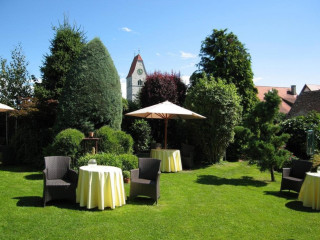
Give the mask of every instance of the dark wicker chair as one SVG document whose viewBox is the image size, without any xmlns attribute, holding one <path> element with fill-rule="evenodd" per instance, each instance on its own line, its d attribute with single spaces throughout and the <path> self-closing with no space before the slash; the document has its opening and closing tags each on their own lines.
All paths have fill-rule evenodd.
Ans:
<svg viewBox="0 0 320 240">
<path fill-rule="evenodd" d="M 139 195 L 147 196 L 153 198 L 157 202 L 160 196 L 160 190 L 159 186 L 160 178 L 160 166 L 161 160 L 157 159 L 149 158 L 139 158 L 139 169 L 135 169 L 131 170 L 131 174 L 130 195 L 130 199 L 133 199 Z"/>
<path fill-rule="evenodd" d="M 181 156 L 183 167 L 184 168 L 189 168 L 189 169 L 193 168 L 194 164 L 194 158 L 193 160 L 194 152 L 194 146 L 185 144 L 182 144 L 181 147 Z"/>
<path fill-rule="evenodd" d="M 297 160 L 293 160 L 292 163 L 292 167 L 290 168 L 283 168 L 282 176 L 281 187 L 280 191 L 285 190 L 292 190 L 298 192 L 299 192 L 304 180 L 306 173 L 306 172 L 310 171 L 311 167 L 312 167 L 312 163 L 311 161 Z"/>
<path fill-rule="evenodd" d="M 43 201 L 44 207 L 48 201 L 56 199 L 69 199 L 75 202 L 76 198 L 76 189 L 77 185 L 78 177 L 77 173 L 73 170 L 70 169 L 71 157 L 59 156 L 44 157 L 45 163 L 45 169 L 43 170 L 44 182 L 43 197 Z"/>
</svg>

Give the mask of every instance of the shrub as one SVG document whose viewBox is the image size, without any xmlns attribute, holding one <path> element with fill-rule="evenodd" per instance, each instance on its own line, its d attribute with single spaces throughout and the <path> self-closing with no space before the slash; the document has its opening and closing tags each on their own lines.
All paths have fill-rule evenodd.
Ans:
<svg viewBox="0 0 320 240">
<path fill-rule="evenodd" d="M 96 136 L 101 139 L 100 140 L 100 151 L 107 153 L 113 153 L 117 154 L 132 153 L 133 141 L 132 137 L 122 131 L 117 131 L 113 129 L 108 126 L 104 126 L 102 127 L 96 131 Z"/>
<path fill-rule="evenodd" d="M 134 147 L 135 152 L 140 152 L 147 151 L 149 148 L 151 137 L 151 129 L 147 121 L 146 121 L 142 119 L 138 119 L 140 120 L 135 120 L 130 129 L 130 132 L 135 142 Z"/>
<path fill-rule="evenodd" d="M 93 154 L 87 154 L 79 158 L 77 162 L 76 163 L 76 168 L 78 168 L 81 166 L 87 165 L 89 160 L 92 159 L 96 159 L 97 164 L 99 165 L 103 165 L 119 167 L 120 168 L 124 171 L 128 171 L 130 170 L 138 167 L 138 158 L 134 155 L 128 154 L 124 154 L 118 155 L 111 153 L 98 153 L 98 154 L 91 155 Z"/>
<path fill-rule="evenodd" d="M 120 131 L 115 131 L 114 133 L 118 144 L 117 145 L 117 151 L 119 154 L 124 153 L 132 153 L 133 151 L 133 143 L 134 143 L 132 138 L 131 135 L 124 133 L 126 132 Z"/>
<path fill-rule="evenodd" d="M 80 155 L 79 154 L 81 150 L 81 142 L 85 135 L 78 130 L 69 128 L 71 129 L 66 129 L 57 134 L 51 146 L 49 146 L 45 152 L 45 155 L 56 155 L 69 156 L 73 159 Z"/>
<path fill-rule="evenodd" d="M 128 170 L 128 171 L 132 169 L 134 169 L 138 167 L 138 157 L 134 155 L 130 154 L 121 154 L 123 155 L 118 155 L 118 156 L 122 163 L 122 169 L 124 170 Z"/>
</svg>

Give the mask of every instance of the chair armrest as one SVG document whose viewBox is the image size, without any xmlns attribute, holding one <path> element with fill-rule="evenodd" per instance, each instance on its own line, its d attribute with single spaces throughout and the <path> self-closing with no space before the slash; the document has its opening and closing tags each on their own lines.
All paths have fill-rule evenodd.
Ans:
<svg viewBox="0 0 320 240">
<path fill-rule="evenodd" d="M 44 169 L 43 172 L 43 178 L 45 182 L 47 179 L 47 169 Z"/>
<path fill-rule="evenodd" d="M 133 169 L 130 171 L 130 175 L 131 179 L 138 179 L 139 177 L 139 169 Z"/>
<path fill-rule="evenodd" d="M 290 170 L 292 169 L 288 168 L 283 168 L 282 175 L 282 177 L 288 177 L 290 173 Z"/>
<path fill-rule="evenodd" d="M 72 182 L 77 183 L 78 181 L 78 175 L 76 171 L 71 169 L 68 169 L 68 176 L 71 181 Z"/>
<path fill-rule="evenodd" d="M 159 182 L 160 178 L 161 171 L 158 171 L 156 179 L 156 182 Z"/>
</svg>

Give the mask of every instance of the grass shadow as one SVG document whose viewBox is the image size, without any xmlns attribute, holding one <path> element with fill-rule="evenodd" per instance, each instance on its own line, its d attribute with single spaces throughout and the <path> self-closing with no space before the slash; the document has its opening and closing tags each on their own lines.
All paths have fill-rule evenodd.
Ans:
<svg viewBox="0 0 320 240">
<path fill-rule="evenodd" d="M 141 197 L 139 196 L 133 199 L 128 198 L 127 200 L 127 204 L 134 205 L 154 205 L 156 204 L 155 200 L 150 198 L 145 197 Z"/>
<path fill-rule="evenodd" d="M 267 183 L 263 181 L 255 180 L 254 181 L 253 177 L 245 176 L 240 177 L 242 178 L 233 178 L 231 179 L 218 177 L 213 175 L 199 175 L 197 178 L 196 182 L 200 184 L 213 185 L 224 185 L 243 186 L 249 186 L 262 187 L 267 185 Z"/>
<path fill-rule="evenodd" d="M 287 200 L 297 199 L 298 195 L 298 193 L 286 191 L 284 192 L 285 191 L 280 192 L 282 191 L 265 191 L 263 192 L 267 195 L 272 195 L 276 197 L 288 199 Z"/>
<path fill-rule="evenodd" d="M 295 200 L 297 201 L 292 201 L 285 204 L 286 207 L 296 211 L 305 212 L 313 212 L 311 213 L 315 212 L 319 213 L 319 210 L 312 209 L 311 207 L 304 207 L 302 202 Z"/>
<path fill-rule="evenodd" d="M 17 206 L 22 207 L 43 207 L 43 204 L 42 197 L 36 196 L 26 196 L 22 197 L 15 197 L 12 199 L 18 199 Z"/>
<path fill-rule="evenodd" d="M 33 167 L 26 165 L 6 165 L 0 164 L 0 171 L 17 172 L 33 172 L 38 171 L 40 170 Z"/>
<path fill-rule="evenodd" d="M 43 180 L 43 174 L 39 173 L 37 174 L 31 174 L 24 177 L 25 179 L 30 180 Z"/>
</svg>

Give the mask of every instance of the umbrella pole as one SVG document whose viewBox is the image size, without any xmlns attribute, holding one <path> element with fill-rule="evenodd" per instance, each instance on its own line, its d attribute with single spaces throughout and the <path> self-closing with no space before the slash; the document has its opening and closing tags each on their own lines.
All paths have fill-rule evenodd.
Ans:
<svg viewBox="0 0 320 240">
<path fill-rule="evenodd" d="M 165 144 L 164 142 L 165 146 L 164 144 L 164 149 L 167 149 L 167 130 L 168 120 L 166 117 L 165 122 Z"/>
<path fill-rule="evenodd" d="M 7 119 L 7 111 L 6 113 L 6 145 L 8 145 L 8 132 Z"/>
</svg>

